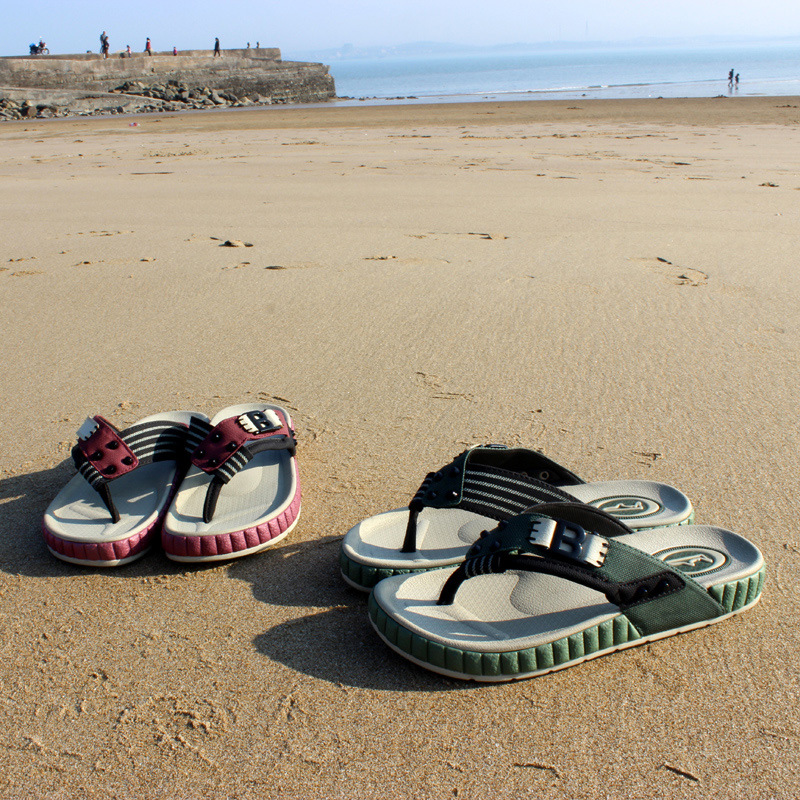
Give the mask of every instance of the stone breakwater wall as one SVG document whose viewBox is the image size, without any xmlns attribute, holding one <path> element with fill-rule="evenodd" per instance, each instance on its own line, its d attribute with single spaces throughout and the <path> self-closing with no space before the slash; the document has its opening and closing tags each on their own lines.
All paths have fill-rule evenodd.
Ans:
<svg viewBox="0 0 800 800">
<path fill-rule="evenodd" d="M 185 51 L 174 56 L 170 53 L 155 53 L 152 57 L 139 52 L 128 58 L 116 53 L 105 59 L 96 54 L 65 56 L 29 56 L 0 58 L 0 97 L 21 97 L 26 89 L 35 90 L 38 105 L 47 104 L 46 94 L 52 93 L 54 97 L 74 96 L 76 101 L 92 97 L 100 101 L 103 95 L 127 83 L 147 86 L 171 83 L 194 87 L 205 87 L 241 98 L 259 98 L 259 102 L 289 103 L 326 101 L 335 97 L 335 84 L 326 64 L 283 61 L 278 48 L 260 48 L 245 50 L 224 50 L 222 56 L 214 58 L 211 51 Z M 117 102 L 108 107 L 120 108 L 126 104 Z M 57 100 L 49 105 L 64 107 Z"/>
</svg>

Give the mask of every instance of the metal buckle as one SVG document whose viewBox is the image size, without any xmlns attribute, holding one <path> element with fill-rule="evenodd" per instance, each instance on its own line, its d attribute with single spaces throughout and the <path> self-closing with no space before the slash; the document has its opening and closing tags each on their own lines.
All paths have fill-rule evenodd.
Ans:
<svg viewBox="0 0 800 800">
<path fill-rule="evenodd" d="M 99 426 L 98 422 L 93 417 L 88 417 L 80 427 L 77 433 L 77 438 L 83 441 L 87 440 L 98 430 Z"/>
<path fill-rule="evenodd" d="M 532 520 L 529 540 L 532 544 L 540 546 L 576 561 L 597 567 L 602 566 L 605 560 L 609 545 L 607 539 L 587 531 L 575 523 L 559 520 L 541 518 Z"/>
<path fill-rule="evenodd" d="M 254 435 L 262 434 L 282 428 L 282 422 L 275 412 L 270 409 L 266 409 L 263 411 L 252 411 L 241 415 L 238 419 L 239 424 L 245 431 Z"/>
</svg>

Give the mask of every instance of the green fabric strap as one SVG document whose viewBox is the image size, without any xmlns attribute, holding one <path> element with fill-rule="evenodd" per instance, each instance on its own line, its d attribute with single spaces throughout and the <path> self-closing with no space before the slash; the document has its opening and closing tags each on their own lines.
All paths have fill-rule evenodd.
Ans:
<svg viewBox="0 0 800 800">
<path fill-rule="evenodd" d="M 617 540 L 608 539 L 608 550 L 604 564 L 597 569 L 597 574 L 612 581 L 624 583 L 660 573 L 669 572 L 678 576 L 685 585 L 682 589 L 654 599 L 645 599 L 624 609 L 624 614 L 642 635 L 648 635 L 712 619 L 725 613 L 723 608 L 708 591 L 690 577 L 657 558 Z"/>
<path fill-rule="evenodd" d="M 440 604 L 451 604 L 462 582 L 479 574 L 518 569 L 555 575 L 605 593 L 642 635 L 650 635 L 713 619 L 726 613 L 722 605 L 704 588 L 689 576 L 656 557 L 622 542 L 618 537 L 631 533 L 620 521 L 597 509 L 578 503 L 561 502 L 540 505 L 503 523 L 472 546 L 463 565 L 447 580 L 439 599 Z"/>
</svg>

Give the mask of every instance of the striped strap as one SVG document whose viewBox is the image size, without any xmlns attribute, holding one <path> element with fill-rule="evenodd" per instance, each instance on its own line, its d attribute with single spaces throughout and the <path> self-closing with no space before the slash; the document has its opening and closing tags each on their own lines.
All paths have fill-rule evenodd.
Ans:
<svg viewBox="0 0 800 800">
<path fill-rule="evenodd" d="M 136 458 L 139 465 L 168 460 L 178 460 L 186 455 L 187 430 L 185 426 L 166 421 L 154 421 L 135 425 L 121 432 L 118 437 L 125 443 Z M 96 489 L 101 485 L 121 476 L 117 474 L 103 475 L 78 447 L 78 454 L 76 458 L 76 465 L 80 474 Z"/>
<path fill-rule="evenodd" d="M 467 466 L 464 479 L 461 507 L 484 516 L 500 520 L 514 516 L 530 506 L 546 502 L 567 501 L 576 499 L 565 491 L 542 481 L 527 476 L 480 464 Z"/>
<path fill-rule="evenodd" d="M 189 427 L 169 420 L 154 420 L 136 424 L 120 432 L 111 423 L 99 415 L 86 421 L 79 432 L 79 443 L 73 448 L 72 455 L 78 472 L 100 496 L 110 513 L 113 522 L 119 522 L 120 516 L 112 497 L 109 484 L 115 480 L 143 465 L 164 461 L 187 462 L 190 453 L 196 445 L 191 442 L 201 440 L 209 426 L 205 421 L 193 416 Z"/>
<path fill-rule="evenodd" d="M 416 553 L 416 531 L 419 512 L 425 507 L 444 508 L 460 508 L 482 516 L 497 520 L 508 519 L 536 504 L 563 501 L 575 501 L 574 497 L 548 480 L 530 477 L 529 471 L 550 479 L 572 480 L 581 484 L 581 479 L 535 451 L 511 450 L 497 446 L 488 446 L 467 451 L 456 458 L 453 463 L 435 473 L 429 473 L 409 506 L 409 517 L 401 553 Z M 491 460 L 514 468 L 492 465 Z M 517 470 L 517 466 L 524 467 L 526 471 Z"/>
</svg>

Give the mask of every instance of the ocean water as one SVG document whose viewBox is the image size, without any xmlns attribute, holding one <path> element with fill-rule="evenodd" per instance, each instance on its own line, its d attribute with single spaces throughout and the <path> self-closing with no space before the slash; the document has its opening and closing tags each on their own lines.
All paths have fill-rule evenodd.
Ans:
<svg viewBox="0 0 800 800">
<path fill-rule="evenodd" d="M 800 41 L 788 43 L 720 45 L 700 47 L 604 47 L 565 49 L 546 48 L 503 52 L 496 51 L 426 55 L 328 59 L 335 80 L 338 96 L 354 102 L 436 102 L 494 99 L 569 99 L 583 97 L 610 98 L 748 96 L 800 96 Z M 738 88 L 728 86 L 727 76 L 731 67 L 741 75 Z"/>
</svg>

